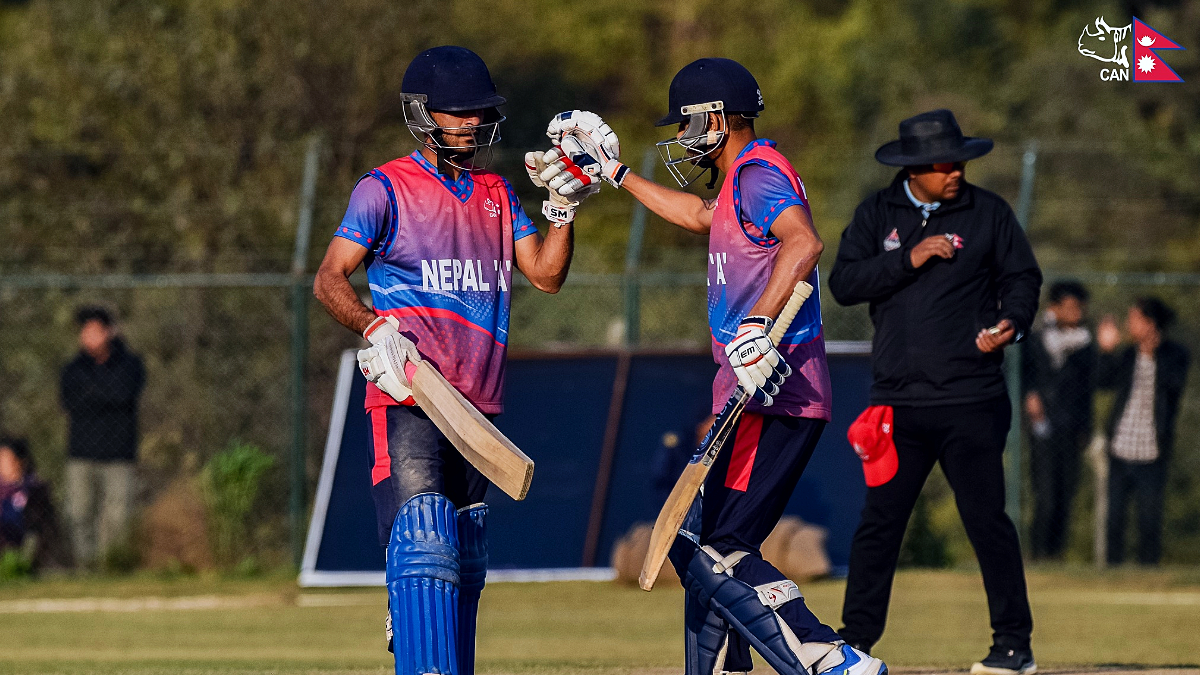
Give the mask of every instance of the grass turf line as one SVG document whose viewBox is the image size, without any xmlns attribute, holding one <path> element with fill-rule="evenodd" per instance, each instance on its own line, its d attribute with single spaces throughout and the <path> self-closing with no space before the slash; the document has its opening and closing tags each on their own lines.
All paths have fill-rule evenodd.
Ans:
<svg viewBox="0 0 1200 675">
<path fill-rule="evenodd" d="M 182 596 L 216 594 L 277 596 L 279 604 L 214 610 L 46 614 L 0 614 L 0 673 L 207 674 L 389 673 L 391 669 L 381 633 L 386 601 L 382 590 L 307 592 L 330 601 L 316 606 L 296 606 L 299 592 L 288 578 L 277 578 L 232 582 L 213 578 L 96 580 L 65 580 L 0 587 L 0 598 Z M 665 587 L 652 593 L 606 583 L 495 584 L 485 590 L 478 650 L 480 675 L 518 674 L 603 675 L 622 673 L 678 673 L 681 665 L 681 590 Z M 1176 667 L 1200 662 L 1200 587 L 1192 573 L 1124 571 L 1099 575 L 1088 570 L 1052 568 L 1032 571 L 1029 578 L 1035 621 L 1034 648 L 1040 665 L 1049 668 L 1113 663 Z M 977 571 L 911 572 L 898 575 L 888 631 L 874 652 L 896 668 L 964 669 L 986 652 L 990 636 L 985 599 Z M 819 617 L 837 627 L 844 584 L 828 580 L 803 586 L 807 601 Z"/>
</svg>

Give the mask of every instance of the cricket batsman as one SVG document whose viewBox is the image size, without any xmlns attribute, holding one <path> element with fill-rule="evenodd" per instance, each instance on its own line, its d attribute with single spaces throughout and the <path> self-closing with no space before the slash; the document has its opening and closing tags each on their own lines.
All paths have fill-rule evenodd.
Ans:
<svg viewBox="0 0 1200 675">
<path fill-rule="evenodd" d="M 802 178 L 770 140 L 757 138 L 753 123 L 765 106 L 756 78 L 737 61 L 706 57 L 687 65 L 674 77 L 669 90 L 669 110 L 656 126 L 676 126 L 676 136 L 657 144 L 668 168 L 682 188 L 709 172 L 711 189 L 723 175 L 718 198 L 710 200 L 658 185 L 629 171 L 620 161 L 616 134 L 592 112 L 564 112 L 552 121 L 547 135 L 563 144 L 544 157 L 548 166 L 539 177 L 566 198 L 604 181 L 624 189 L 661 217 L 691 232 L 709 235 L 708 304 L 713 354 L 720 368 L 713 384 L 713 413 L 719 412 L 738 384 L 754 396 L 733 432 L 732 441 L 716 459 L 670 556 L 685 589 L 686 674 L 691 675 L 750 671 L 750 645 L 781 675 L 885 675 L 886 664 L 852 648 L 808 609 L 798 586 L 761 557 L 760 546 L 779 520 L 831 414 L 831 398 L 818 293 L 811 296 L 777 346 L 767 333 L 800 279 L 817 287 L 816 265 L 824 247 L 814 227 Z M 582 153 L 568 147 L 567 136 L 584 140 Z"/>
<path fill-rule="evenodd" d="M 573 248 L 572 221 L 576 202 L 553 194 L 543 210 L 554 218 L 544 238 L 538 233 L 507 180 L 484 168 L 504 118 L 497 109 L 506 102 L 497 92 L 484 61 L 465 47 L 441 46 L 422 52 L 408 66 L 401 85 L 406 125 L 421 144 L 417 151 L 381 165 L 360 178 L 316 276 L 314 294 L 337 321 L 367 339 L 371 346 L 358 353 L 359 367 L 367 378 L 366 408 L 370 423 L 371 481 L 381 544 L 386 546 L 386 574 L 389 602 L 388 630 L 397 675 L 472 675 L 474 668 L 476 616 L 487 565 L 485 477 L 459 454 L 410 396 L 411 368 L 426 360 L 486 416 L 501 413 L 508 331 L 513 263 L 540 290 L 555 294 L 566 279 Z M 374 309 L 362 304 L 347 277 L 365 264 Z"/>
</svg>

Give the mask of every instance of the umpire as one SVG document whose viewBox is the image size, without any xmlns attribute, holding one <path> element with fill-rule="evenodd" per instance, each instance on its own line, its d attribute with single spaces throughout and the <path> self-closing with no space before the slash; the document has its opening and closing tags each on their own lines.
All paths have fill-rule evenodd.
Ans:
<svg viewBox="0 0 1200 675">
<path fill-rule="evenodd" d="M 965 162 L 986 155 L 994 145 L 990 139 L 965 137 L 950 110 L 935 110 L 904 120 L 899 125 L 900 139 L 883 145 L 874 156 L 883 164 L 902 167 L 889 186 L 862 201 L 844 233 L 828 285 L 835 299 L 844 306 L 867 302 L 874 327 L 872 405 L 893 407 L 898 471 L 887 483 L 869 488 L 850 556 L 841 637 L 865 652 L 882 636 L 901 541 L 914 504 L 934 464 L 939 462 L 955 496 L 960 515 L 981 567 L 994 634 L 990 654 L 971 668 L 972 674 L 1023 675 L 1036 670 L 1030 646 L 1032 623 L 1017 532 L 1006 514 L 1002 454 L 1012 415 L 1001 365 L 1005 345 L 1021 340 L 1034 320 L 1042 278 L 1030 245 L 1009 206 L 997 195 L 965 182 Z"/>
</svg>

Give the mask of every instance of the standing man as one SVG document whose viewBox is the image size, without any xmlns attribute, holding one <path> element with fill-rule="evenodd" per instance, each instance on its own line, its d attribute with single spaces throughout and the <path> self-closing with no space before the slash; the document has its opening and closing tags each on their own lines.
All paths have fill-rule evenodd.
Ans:
<svg viewBox="0 0 1200 675">
<path fill-rule="evenodd" d="M 145 372 L 141 359 L 127 348 L 115 331 L 111 314 L 101 307 L 82 307 L 77 312 L 80 352 L 61 372 L 60 399 L 69 419 L 68 449 L 66 471 L 68 510 L 78 565 L 91 566 L 127 537 L 135 490 L 135 468 L 138 440 L 137 412 L 139 399 L 145 382 Z"/>
<path fill-rule="evenodd" d="M 1092 434 L 1093 416 L 1094 366 L 1097 355 L 1091 332 L 1084 323 L 1089 294 L 1078 281 L 1066 280 L 1052 283 L 1048 295 L 1049 306 L 1043 314 L 1041 327 L 1032 333 L 1021 353 L 1023 401 L 1031 447 L 1031 478 L 1034 500 L 1030 555 L 1035 558 L 1061 558 L 1067 543 L 1072 503 L 1078 487 L 1081 459 Z"/>
<path fill-rule="evenodd" d="M 394 650 L 397 675 L 471 675 L 474 665 L 475 619 L 487 565 L 485 478 L 459 454 L 411 398 L 404 364 L 428 360 L 484 415 L 501 413 L 513 263 L 538 289 L 554 294 L 565 280 L 572 253 L 573 204 L 549 210 L 556 218 L 544 239 L 523 210 L 508 181 L 486 169 L 479 156 L 499 140 L 500 107 L 503 103 L 481 58 L 466 48 L 446 46 L 423 51 L 407 66 L 402 85 L 406 124 L 422 146 L 417 151 L 373 169 L 360 179 L 315 279 L 314 293 L 333 317 L 372 344 L 359 353 L 360 367 L 369 380 L 366 403 L 371 429 L 369 443 L 374 463 L 371 474 L 381 544 L 386 546 L 389 629 L 395 628 Z M 347 278 L 364 263 L 375 307 L 362 304 Z"/>
<path fill-rule="evenodd" d="M 1128 309 L 1127 328 L 1133 344 L 1118 354 L 1121 335 L 1112 316 L 1105 317 L 1099 327 L 1098 340 L 1100 350 L 1099 387 L 1117 390 L 1106 430 L 1110 440 L 1109 507 L 1107 518 L 1108 564 L 1120 564 L 1124 561 L 1126 517 L 1131 495 L 1138 511 L 1137 561 L 1144 565 L 1155 565 L 1160 561 L 1164 497 L 1167 471 L 1174 445 L 1175 425 L 1190 359 L 1189 351 L 1182 345 L 1166 338 L 1165 333 L 1175 320 L 1175 312 L 1159 298 L 1143 296 Z"/>
<path fill-rule="evenodd" d="M 935 110 L 904 120 L 899 125 L 900 139 L 880 147 L 875 158 L 883 164 L 902 167 L 888 187 L 862 201 L 844 232 L 830 280 L 830 291 L 843 306 L 867 302 L 874 325 L 871 404 L 894 408 L 893 436 L 899 468 L 891 480 L 869 489 L 851 550 L 841 635 L 867 652 L 882 635 L 901 541 L 914 504 L 934 464 L 939 462 L 955 495 L 961 518 L 979 561 L 989 604 L 994 643 L 988 656 L 971 668 L 974 674 L 1021 675 L 1035 670 L 1030 644 L 1032 624 L 1017 533 L 1004 509 L 1005 495 L 1002 455 L 1012 415 L 1001 365 L 1005 346 L 1021 339 L 1034 320 L 1042 278 L 1032 250 L 1011 209 L 999 196 L 965 182 L 965 163 L 992 150 L 991 139 L 965 137 L 950 110 Z"/>
<path fill-rule="evenodd" d="M 759 86 L 747 68 L 729 59 L 703 58 L 682 68 L 669 86 L 669 110 L 656 126 L 676 126 L 675 136 L 658 144 L 668 167 L 682 188 L 710 171 L 710 188 L 724 175 L 716 200 L 664 187 L 628 171 L 615 156 L 616 135 L 591 112 L 562 113 L 551 125 L 552 139 L 573 128 L 597 141 L 591 154 L 569 152 L 541 177 L 568 196 L 602 178 L 625 189 L 659 216 L 691 232 L 709 235 L 708 306 L 714 359 L 720 367 L 713 385 L 713 413 L 719 412 L 738 384 L 753 395 L 723 452 L 715 460 L 696 506 L 670 554 L 685 589 L 686 673 L 692 675 L 751 670 L 749 644 L 780 674 L 881 675 L 888 670 L 883 662 L 853 649 L 808 609 L 798 587 L 761 556 L 760 546 L 779 520 L 831 414 L 830 389 L 822 331 L 819 292 L 809 297 L 778 346 L 766 334 L 799 280 L 818 286 L 816 265 L 824 247 L 813 225 L 802 179 L 772 141 L 756 137 L 754 121 L 765 107 Z"/>
</svg>

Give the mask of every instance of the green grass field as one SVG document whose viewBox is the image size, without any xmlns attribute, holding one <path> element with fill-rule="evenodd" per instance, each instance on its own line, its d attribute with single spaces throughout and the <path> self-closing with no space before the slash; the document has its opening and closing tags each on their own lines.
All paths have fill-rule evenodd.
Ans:
<svg viewBox="0 0 1200 675">
<path fill-rule="evenodd" d="M 289 578 L 230 580 L 211 577 L 164 579 L 149 576 L 117 580 L 69 579 L 0 585 L 0 673 L 379 673 L 392 672 L 382 635 L 385 599 L 382 589 L 299 590 Z M 681 672 L 681 590 L 667 587 L 648 594 L 629 586 L 582 583 L 494 584 L 485 591 L 478 651 L 480 673 L 612 674 Z M 1178 668 L 1200 663 L 1200 570 L 1097 572 L 1079 569 L 1039 569 L 1029 574 L 1035 622 L 1034 648 L 1040 666 L 1053 670 L 1095 670 L 1116 665 Z M 898 575 L 889 630 L 874 652 L 898 670 L 963 670 L 985 653 L 989 640 L 985 599 L 976 571 L 912 572 Z M 843 585 L 837 580 L 808 584 L 803 589 L 813 610 L 837 626 Z"/>
</svg>

